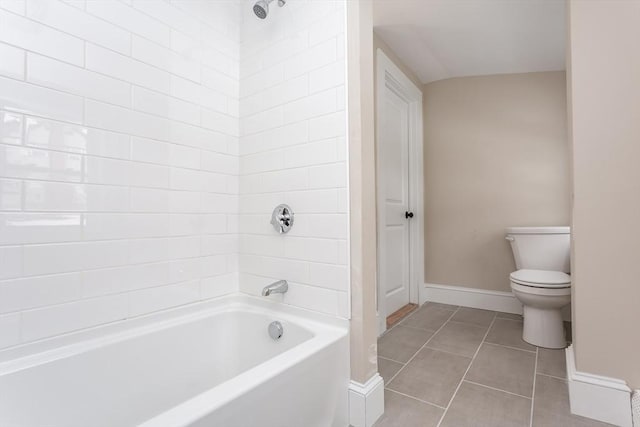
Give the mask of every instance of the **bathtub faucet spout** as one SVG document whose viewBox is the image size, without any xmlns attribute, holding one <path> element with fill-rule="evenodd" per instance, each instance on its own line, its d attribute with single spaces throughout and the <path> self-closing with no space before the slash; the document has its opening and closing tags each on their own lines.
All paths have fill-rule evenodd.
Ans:
<svg viewBox="0 0 640 427">
<path fill-rule="evenodd" d="M 262 296 L 268 296 L 273 293 L 283 293 L 287 292 L 288 288 L 288 284 L 286 280 L 280 280 L 278 281 L 273 283 L 263 288 L 262 292 Z"/>
</svg>

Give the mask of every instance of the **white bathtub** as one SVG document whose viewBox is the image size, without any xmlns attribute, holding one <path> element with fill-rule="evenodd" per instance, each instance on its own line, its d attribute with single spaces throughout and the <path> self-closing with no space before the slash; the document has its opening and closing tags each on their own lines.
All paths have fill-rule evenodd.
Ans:
<svg viewBox="0 0 640 427">
<path fill-rule="evenodd" d="M 349 371 L 347 326 L 345 322 L 257 298 L 235 295 L 61 337 L 0 352 L 0 427 L 113 427 L 141 425 L 147 427 L 196 426 L 219 427 L 344 427 L 348 425 L 347 391 Z M 284 335 L 278 342 L 270 338 L 266 328 L 275 319 L 284 325 Z"/>
</svg>

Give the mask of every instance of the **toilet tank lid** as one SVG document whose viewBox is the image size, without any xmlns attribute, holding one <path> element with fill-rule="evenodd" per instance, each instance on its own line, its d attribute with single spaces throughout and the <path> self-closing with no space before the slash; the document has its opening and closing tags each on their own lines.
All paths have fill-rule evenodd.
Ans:
<svg viewBox="0 0 640 427">
<path fill-rule="evenodd" d="M 509 234 L 570 234 L 570 226 L 547 226 L 545 227 L 512 227 L 506 228 L 506 233 Z"/>
</svg>

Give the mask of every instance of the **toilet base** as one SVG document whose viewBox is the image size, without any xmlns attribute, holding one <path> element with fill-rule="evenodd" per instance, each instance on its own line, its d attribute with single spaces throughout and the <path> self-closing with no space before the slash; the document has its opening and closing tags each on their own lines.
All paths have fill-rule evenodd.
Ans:
<svg viewBox="0 0 640 427">
<path fill-rule="evenodd" d="M 554 349 L 559 349 L 566 348 L 567 346 L 563 321 L 562 314 L 560 309 L 542 309 L 525 305 L 523 315 L 524 319 L 523 340 L 535 346 Z"/>
</svg>

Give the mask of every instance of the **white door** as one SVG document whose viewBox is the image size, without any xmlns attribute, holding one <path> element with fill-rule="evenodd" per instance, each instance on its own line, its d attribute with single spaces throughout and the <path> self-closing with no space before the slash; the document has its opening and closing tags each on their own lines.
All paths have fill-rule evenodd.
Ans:
<svg viewBox="0 0 640 427">
<path fill-rule="evenodd" d="M 410 219 L 409 186 L 409 136 L 410 104 L 391 88 L 385 85 L 383 96 L 379 99 L 384 103 L 382 107 L 383 115 L 377 119 L 382 121 L 378 140 L 379 170 L 378 179 L 379 193 L 383 199 L 380 209 L 384 210 L 380 233 L 384 233 L 380 242 L 385 246 L 380 248 L 379 260 L 383 264 L 380 268 L 386 317 L 410 302 L 410 260 L 409 256 L 410 242 Z"/>
</svg>

